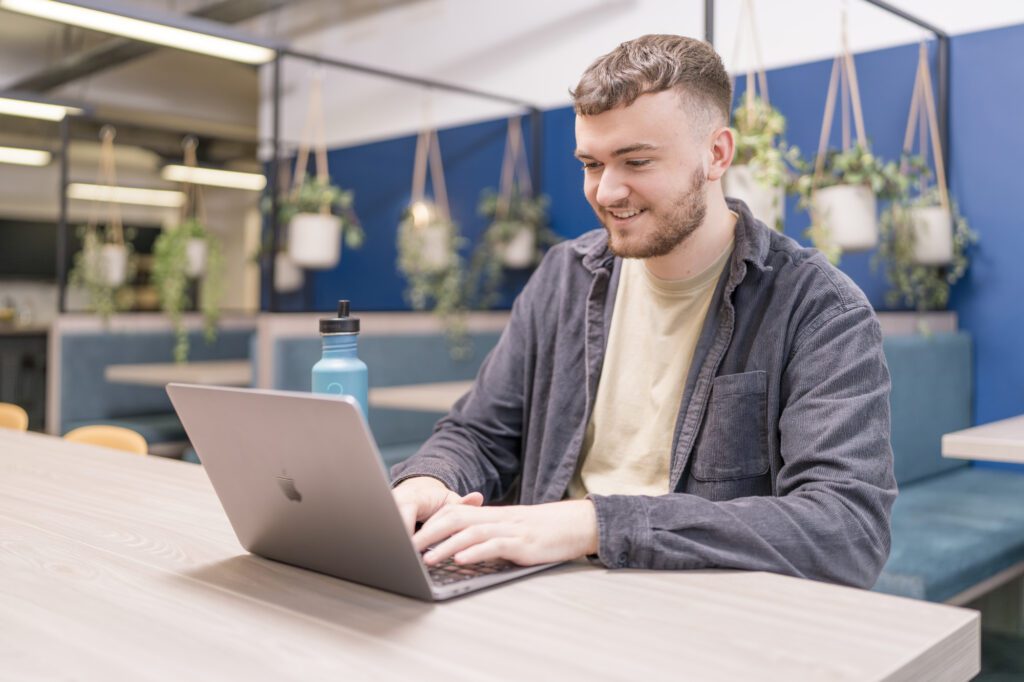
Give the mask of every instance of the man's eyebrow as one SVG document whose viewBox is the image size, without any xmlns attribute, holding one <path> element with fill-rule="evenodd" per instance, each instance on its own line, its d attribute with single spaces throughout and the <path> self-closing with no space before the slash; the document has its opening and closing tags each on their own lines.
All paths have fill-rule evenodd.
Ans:
<svg viewBox="0 0 1024 682">
<path fill-rule="evenodd" d="M 613 158 L 632 153 L 642 151 L 652 151 L 658 149 L 656 145 L 645 143 L 636 143 L 613 151 L 611 155 Z M 581 159 L 595 159 L 591 156 L 582 150 L 577 149 L 574 153 L 574 157 Z"/>
</svg>

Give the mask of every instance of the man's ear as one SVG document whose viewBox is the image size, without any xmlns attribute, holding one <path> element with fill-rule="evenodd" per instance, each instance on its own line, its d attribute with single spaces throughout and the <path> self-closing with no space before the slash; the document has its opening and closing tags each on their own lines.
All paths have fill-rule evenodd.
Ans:
<svg viewBox="0 0 1024 682">
<path fill-rule="evenodd" d="M 710 164 L 706 174 L 709 181 L 719 180 L 724 174 L 732 162 L 735 146 L 733 131 L 728 127 L 721 127 L 712 132 L 710 139 Z"/>
</svg>

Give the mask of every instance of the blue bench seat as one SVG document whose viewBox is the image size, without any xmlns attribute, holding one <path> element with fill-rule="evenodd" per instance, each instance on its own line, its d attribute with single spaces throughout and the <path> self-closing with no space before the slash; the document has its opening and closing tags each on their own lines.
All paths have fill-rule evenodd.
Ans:
<svg viewBox="0 0 1024 682">
<path fill-rule="evenodd" d="M 962 468 L 908 486 L 902 490 L 894 506 L 892 521 L 892 550 L 884 571 L 875 587 L 877 591 L 937 602 L 943 602 L 1002 571 L 1024 561 L 1024 475 L 999 470 L 978 468 Z"/>
<path fill-rule="evenodd" d="M 886 593 L 938 602 L 948 601 L 983 582 L 1024 561 L 1024 477 L 1018 473 L 971 467 L 968 461 L 941 457 L 941 435 L 971 426 L 972 365 L 970 336 L 963 332 L 926 335 L 885 337 L 884 348 L 891 377 L 892 442 L 896 477 L 900 490 L 892 511 L 892 546 L 889 558 L 874 589 Z"/>
</svg>

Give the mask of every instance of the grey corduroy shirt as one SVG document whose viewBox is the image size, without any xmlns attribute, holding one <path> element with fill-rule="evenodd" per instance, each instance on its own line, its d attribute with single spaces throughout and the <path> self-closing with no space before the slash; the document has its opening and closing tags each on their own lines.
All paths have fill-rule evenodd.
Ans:
<svg viewBox="0 0 1024 682">
<path fill-rule="evenodd" d="M 872 587 L 890 551 L 890 510 L 896 494 L 890 438 L 889 381 L 878 320 L 860 288 L 819 254 L 755 221 L 743 203 L 729 199 L 729 206 L 737 215 L 734 252 L 718 283 L 689 372 L 672 441 L 670 493 L 660 496 L 592 495 L 599 527 L 599 559 L 608 567 L 671 569 L 723 568 L 761 570 L 862 587 Z M 488 501 L 511 498 L 524 505 L 562 500 L 579 459 L 602 368 L 621 261 L 608 251 L 605 231 L 595 230 L 551 249 L 514 304 L 507 327 L 482 366 L 473 387 L 436 426 L 434 434 L 413 457 L 392 469 L 395 483 L 417 474 L 435 477 L 460 494 L 480 490 Z"/>
</svg>

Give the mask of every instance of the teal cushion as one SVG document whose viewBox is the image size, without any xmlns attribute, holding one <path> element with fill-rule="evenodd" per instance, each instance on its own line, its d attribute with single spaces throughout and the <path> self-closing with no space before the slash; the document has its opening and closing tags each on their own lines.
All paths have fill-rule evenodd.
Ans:
<svg viewBox="0 0 1024 682">
<path fill-rule="evenodd" d="M 166 413 L 141 415 L 129 417 L 121 417 L 90 420 L 82 420 L 66 423 L 64 433 L 81 426 L 100 424 L 118 426 L 134 430 L 144 437 L 148 444 L 186 441 L 186 433 L 177 416 L 172 412 Z"/>
<path fill-rule="evenodd" d="M 971 426 L 971 340 L 969 334 L 961 333 L 885 337 L 882 343 L 892 380 L 891 403 L 892 427 L 891 431 L 896 479 L 901 486 L 947 471 L 968 466 L 966 461 L 941 458 L 941 435 Z"/>
<path fill-rule="evenodd" d="M 932 601 L 941 602 L 1024 560 L 1024 475 L 968 467 L 903 487 L 894 505 L 892 517 L 892 550 L 881 576 L 874 587 L 876 591 Z"/>
</svg>

